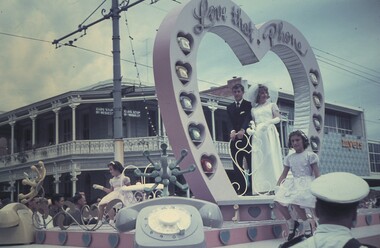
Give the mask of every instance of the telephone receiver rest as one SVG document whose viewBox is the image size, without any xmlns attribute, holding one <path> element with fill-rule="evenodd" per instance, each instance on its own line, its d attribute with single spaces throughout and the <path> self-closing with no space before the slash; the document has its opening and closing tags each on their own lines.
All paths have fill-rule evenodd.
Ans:
<svg viewBox="0 0 380 248">
<path fill-rule="evenodd" d="M 125 207 L 120 210 L 116 217 L 116 227 L 119 232 L 127 232 L 136 229 L 136 222 L 139 212 L 144 208 L 149 206 L 172 205 L 180 204 L 181 205 L 190 205 L 194 207 L 198 210 L 203 222 L 203 226 L 218 228 L 222 226 L 223 222 L 223 217 L 218 205 L 205 201 L 201 200 L 178 197 L 166 197 L 162 198 L 158 198 L 144 201 L 140 203 L 130 206 Z"/>
</svg>

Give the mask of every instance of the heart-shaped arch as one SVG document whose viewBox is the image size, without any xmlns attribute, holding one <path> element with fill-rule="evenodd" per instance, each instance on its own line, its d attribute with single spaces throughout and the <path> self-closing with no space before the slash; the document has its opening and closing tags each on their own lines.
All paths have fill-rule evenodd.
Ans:
<svg viewBox="0 0 380 248">
<path fill-rule="evenodd" d="M 295 128 L 303 130 L 310 138 L 313 151 L 319 152 L 323 134 L 324 112 L 323 84 L 319 68 L 314 54 L 304 36 L 293 26 L 285 21 L 277 20 L 270 21 L 262 25 L 255 26 L 248 16 L 236 4 L 228 0 L 192 0 L 169 13 L 162 23 L 158 31 L 154 45 L 153 62 L 157 96 L 163 119 L 174 155 L 179 156 L 181 149 L 186 149 L 190 152 L 181 164 L 185 167 L 194 163 L 197 167 L 197 171 L 184 175 L 192 191 L 197 198 L 215 202 L 237 199 L 237 195 L 232 187 L 215 148 L 203 112 L 197 83 L 196 61 L 199 45 L 204 35 L 208 32 L 215 33 L 224 40 L 230 46 L 242 65 L 246 65 L 258 62 L 263 58 L 268 51 L 272 51 L 278 55 L 285 65 L 290 75 L 294 89 L 295 111 Z"/>
</svg>

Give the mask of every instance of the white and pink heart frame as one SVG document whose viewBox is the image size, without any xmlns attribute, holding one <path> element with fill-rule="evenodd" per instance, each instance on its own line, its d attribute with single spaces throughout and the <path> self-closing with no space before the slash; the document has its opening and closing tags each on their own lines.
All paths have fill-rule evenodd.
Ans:
<svg viewBox="0 0 380 248">
<path fill-rule="evenodd" d="M 323 135 L 324 119 L 324 98 L 322 77 L 314 54 L 309 44 L 303 35 L 293 25 L 281 20 L 273 20 L 260 25 L 255 25 L 241 8 L 229 0 L 192 0 L 169 13 L 161 24 L 156 37 L 153 54 L 153 65 L 157 96 L 167 134 L 174 153 L 178 158 L 182 149 L 186 149 L 190 152 L 181 164 L 185 168 L 192 163 L 197 166 L 197 171 L 185 175 L 186 180 L 196 198 L 216 202 L 231 200 L 238 198 L 228 178 L 212 139 L 203 112 L 198 87 L 196 67 L 197 51 L 203 36 L 208 32 L 212 32 L 221 38 L 229 45 L 243 66 L 259 62 L 269 50 L 274 52 L 284 63 L 290 75 L 294 90 L 295 113 L 294 128 L 302 130 L 307 133 L 311 143 L 311 148 L 316 152 L 320 152 Z"/>
</svg>

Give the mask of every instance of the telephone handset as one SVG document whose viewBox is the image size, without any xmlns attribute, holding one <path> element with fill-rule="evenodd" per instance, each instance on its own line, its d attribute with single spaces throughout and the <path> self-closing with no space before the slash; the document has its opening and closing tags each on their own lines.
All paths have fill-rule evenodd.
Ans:
<svg viewBox="0 0 380 248">
<path fill-rule="evenodd" d="M 31 217 L 32 216 L 32 212 L 31 211 L 28 207 L 23 204 L 19 203 L 11 203 L 7 205 L 0 211 L 0 219 L 2 220 L 0 223 L 0 228 L 12 227 L 18 225 L 22 216 L 26 215 Z"/>
<path fill-rule="evenodd" d="M 35 230 L 32 223 L 32 211 L 28 207 L 23 204 L 19 203 L 10 203 L 2 208 L 0 211 L 0 245 L 23 244 L 31 244 L 34 240 L 34 234 Z"/>
<path fill-rule="evenodd" d="M 138 204 L 126 207 L 120 210 L 116 217 L 116 227 L 121 233 L 135 229 L 135 243 L 136 247 L 144 248 L 159 247 L 206 247 L 205 243 L 203 226 L 214 227 L 221 227 L 223 222 L 223 218 L 219 208 L 216 204 L 200 200 L 177 197 L 167 197 L 144 201 Z"/>
</svg>

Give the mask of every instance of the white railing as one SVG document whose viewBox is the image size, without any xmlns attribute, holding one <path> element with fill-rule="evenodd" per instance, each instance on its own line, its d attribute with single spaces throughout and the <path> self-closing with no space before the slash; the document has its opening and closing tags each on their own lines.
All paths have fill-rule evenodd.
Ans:
<svg viewBox="0 0 380 248">
<path fill-rule="evenodd" d="M 75 155 L 104 154 L 112 154 L 114 151 L 114 141 L 111 139 L 103 139 L 99 140 L 82 140 L 72 141 L 34 149 L 9 155 L 0 156 L 0 167 L 6 167 L 20 165 L 28 162 L 32 162 L 65 156 Z M 142 152 L 146 150 L 151 151 L 158 151 L 162 149 L 160 147 L 162 143 L 169 144 L 168 137 L 155 137 L 148 137 L 128 138 L 124 139 L 124 152 Z M 214 144 L 219 154 L 224 156 L 229 154 L 229 143 L 217 141 Z M 169 149 L 171 149 L 170 144 Z"/>
<path fill-rule="evenodd" d="M 217 151 L 220 155 L 229 155 L 229 149 L 230 151 L 229 142 L 215 141 L 214 141 L 214 144 Z"/>
<path fill-rule="evenodd" d="M 324 127 L 325 133 L 333 132 L 331 133 L 336 133 L 345 134 L 352 135 L 353 133 L 353 131 L 349 129 L 345 129 L 331 126 L 326 126 Z"/>
</svg>

